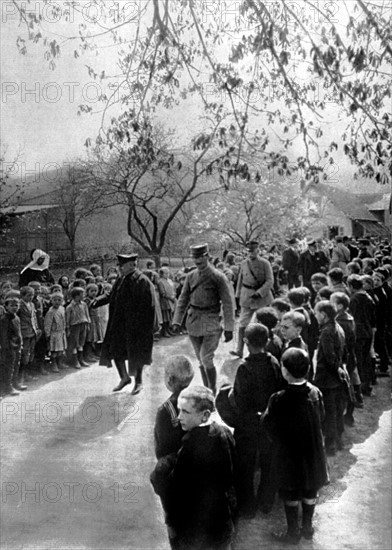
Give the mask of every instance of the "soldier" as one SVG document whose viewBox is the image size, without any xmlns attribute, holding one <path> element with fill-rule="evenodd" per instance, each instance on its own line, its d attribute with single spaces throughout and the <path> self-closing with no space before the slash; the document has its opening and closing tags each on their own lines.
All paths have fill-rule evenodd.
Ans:
<svg viewBox="0 0 392 550">
<path fill-rule="evenodd" d="M 188 273 L 180 296 L 178 301 L 173 320 L 173 328 L 177 333 L 187 311 L 186 327 L 196 355 L 200 363 L 200 367 L 203 384 L 208 387 L 215 393 L 217 375 L 213 360 L 215 352 L 219 344 L 222 329 L 220 321 L 221 305 L 223 312 L 225 343 L 232 340 L 234 327 L 234 305 L 230 290 L 230 284 L 224 274 L 209 264 L 208 257 L 209 252 L 207 244 L 191 246 L 191 253 L 197 269 Z"/>
<path fill-rule="evenodd" d="M 258 249 L 259 245 L 258 241 L 252 240 L 247 243 L 248 258 L 241 263 L 237 287 L 236 295 L 239 299 L 241 308 L 238 336 L 237 349 L 230 352 L 234 356 L 242 357 L 244 345 L 243 341 L 245 329 L 250 322 L 252 317 L 256 310 L 262 307 L 269 306 L 273 300 L 273 295 L 271 290 L 274 282 L 272 268 L 268 260 L 261 258 L 258 254 Z"/>
<path fill-rule="evenodd" d="M 300 286 L 298 267 L 299 261 L 299 254 L 297 249 L 298 245 L 298 242 L 296 238 L 291 238 L 293 239 L 288 240 L 289 247 L 284 250 L 282 256 L 282 262 L 283 268 L 287 274 L 288 286 L 289 289 Z"/>
</svg>

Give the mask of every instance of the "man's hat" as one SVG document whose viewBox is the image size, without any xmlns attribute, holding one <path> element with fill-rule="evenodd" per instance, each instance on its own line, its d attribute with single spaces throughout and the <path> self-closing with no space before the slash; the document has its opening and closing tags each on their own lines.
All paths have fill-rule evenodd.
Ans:
<svg viewBox="0 0 392 550">
<path fill-rule="evenodd" d="M 298 242 L 299 241 L 295 238 L 292 238 L 288 240 L 288 244 L 291 245 L 297 244 Z"/>
<path fill-rule="evenodd" d="M 259 242 L 256 240 L 251 240 L 246 243 L 246 248 L 250 250 L 254 250 L 258 248 L 259 246 Z"/>
<path fill-rule="evenodd" d="M 207 243 L 200 245 L 195 245 L 190 247 L 192 258 L 196 258 L 208 255 L 209 251 L 209 248 Z"/>
<path fill-rule="evenodd" d="M 118 254 L 117 257 L 118 263 L 120 266 L 125 264 L 131 261 L 136 261 L 138 257 L 138 254 L 136 253 L 132 254 L 127 254 L 129 255 L 122 254 Z"/>
<path fill-rule="evenodd" d="M 313 238 L 307 238 L 306 241 L 307 246 L 317 245 L 316 244 L 316 240 Z"/>
</svg>

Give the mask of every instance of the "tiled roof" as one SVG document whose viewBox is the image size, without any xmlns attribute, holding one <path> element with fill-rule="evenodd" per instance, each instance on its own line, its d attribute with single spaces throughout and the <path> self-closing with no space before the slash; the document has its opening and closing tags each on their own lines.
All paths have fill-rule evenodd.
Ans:
<svg viewBox="0 0 392 550">
<path fill-rule="evenodd" d="M 327 198 L 349 218 L 353 220 L 359 220 L 378 221 L 377 219 L 354 193 L 326 184 L 320 183 L 319 184 L 315 184 L 309 187 L 309 189 Z"/>
</svg>

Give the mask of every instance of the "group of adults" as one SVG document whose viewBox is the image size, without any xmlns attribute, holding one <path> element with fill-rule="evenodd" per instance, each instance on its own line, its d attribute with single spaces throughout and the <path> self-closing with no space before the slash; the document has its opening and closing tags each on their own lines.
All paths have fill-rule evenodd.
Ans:
<svg viewBox="0 0 392 550">
<path fill-rule="evenodd" d="M 137 266 L 138 254 L 121 255 L 117 256 L 120 276 L 115 282 L 110 295 L 101 297 L 100 301 L 109 303 L 109 318 L 101 354 L 101 363 L 106 364 L 113 359 L 121 380 L 114 390 L 119 391 L 134 381 L 133 393 L 139 393 L 142 388 L 143 366 L 151 363 L 154 335 L 156 328 L 156 299 L 154 287 L 149 279 Z M 190 341 L 199 363 L 203 383 L 215 393 L 217 376 L 214 358 L 223 330 L 225 343 L 233 339 L 236 304 L 232 283 L 222 270 L 216 269 L 210 261 L 208 244 L 191 246 L 190 252 L 196 268 L 188 272 L 174 312 L 172 330 L 177 333 L 185 320 Z M 289 288 L 303 285 L 311 288 L 311 278 L 314 273 L 325 272 L 332 267 L 341 267 L 345 272 L 345 267 L 353 257 L 366 257 L 369 253 L 370 242 L 366 239 L 359 239 L 359 249 L 346 237 L 337 237 L 331 254 L 324 250 L 315 239 L 308 239 L 306 249 L 300 253 L 297 239 L 290 239 L 282 254 L 282 266 L 286 273 Z M 259 241 L 251 240 L 246 245 L 246 258 L 240 262 L 235 291 L 235 295 L 240 307 L 240 315 L 236 349 L 231 352 L 242 358 L 244 342 L 244 331 L 256 310 L 270 304 L 273 299 L 274 276 L 270 261 L 259 254 Z M 49 256 L 41 250 L 34 250 L 32 254 L 31 261 L 20 274 L 20 284 L 24 285 L 33 280 L 50 283 Z"/>
</svg>

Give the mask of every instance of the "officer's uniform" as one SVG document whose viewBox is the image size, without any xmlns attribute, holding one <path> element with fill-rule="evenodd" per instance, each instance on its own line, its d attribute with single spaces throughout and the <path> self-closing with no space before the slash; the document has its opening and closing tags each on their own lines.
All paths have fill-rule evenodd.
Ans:
<svg viewBox="0 0 392 550">
<path fill-rule="evenodd" d="M 248 258 L 241 263 L 238 281 L 237 285 L 236 296 L 239 300 L 241 308 L 237 346 L 237 351 L 230 353 L 242 357 L 243 349 L 243 339 L 246 326 L 249 324 L 254 313 L 257 309 L 270 305 L 273 300 L 272 288 L 274 283 L 272 267 L 269 261 L 258 256 L 254 259 Z M 251 241 L 246 245 L 249 250 L 259 247 L 257 241 Z"/>
<path fill-rule="evenodd" d="M 230 284 L 225 275 L 208 264 L 205 268 L 192 270 L 187 276 L 181 294 L 178 300 L 173 320 L 173 325 L 181 325 L 184 317 L 187 312 L 186 325 L 187 331 L 197 357 L 199 361 L 204 384 L 214 390 L 216 383 L 216 373 L 213 361 L 215 352 L 219 344 L 220 337 L 222 333 L 221 318 L 221 309 L 223 314 L 224 330 L 230 332 L 234 331 L 234 304 L 230 288 Z M 194 257 L 205 255 L 208 251 L 207 245 L 192 247 Z"/>
</svg>

